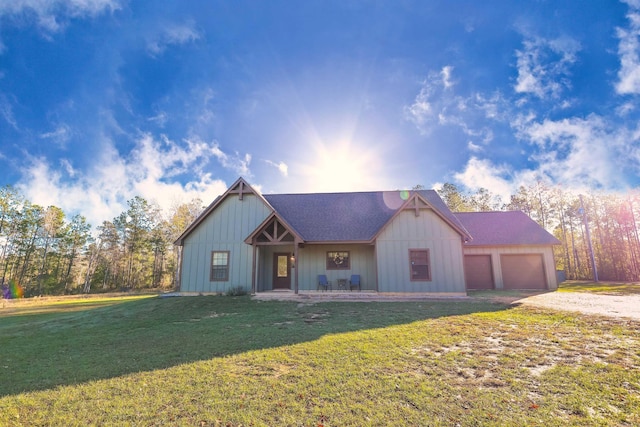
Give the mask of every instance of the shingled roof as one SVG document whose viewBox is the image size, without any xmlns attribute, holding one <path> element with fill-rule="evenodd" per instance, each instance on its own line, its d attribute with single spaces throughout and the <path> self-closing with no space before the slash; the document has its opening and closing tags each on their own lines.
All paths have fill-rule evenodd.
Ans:
<svg viewBox="0 0 640 427">
<path fill-rule="evenodd" d="M 289 223 L 306 242 L 369 242 L 393 216 L 405 201 L 399 191 L 385 192 L 324 193 L 302 194 L 280 194 L 262 195 L 265 199 L 282 218 Z M 418 192 L 439 214 L 464 233 L 464 227 L 433 190 L 423 190 Z"/>
<path fill-rule="evenodd" d="M 344 193 L 275 194 L 259 195 L 243 179 L 239 178 L 223 195 L 218 197 L 181 235 L 175 243 L 182 246 L 185 239 L 218 205 L 228 194 L 252 193 L 259 197 L 273 209 L 275 215 L 285 222 L 292 232 L 306 242 L 350 242 L 371 243 L 403 206 L 413 209 L 413 204 L 417 210 L 426 204 L 465 239 L 465 246 L 510 245 L 555 245 L 560 243 L 557 239 L 520 211 L 503 212 L 478 212 L 452 213 L 435 190 L 358 192 Z"/>
<path fill-rule="evenodd" d="M 473 239 L 464 246 L 516 245 L 557 245 L 561 242 L 521 211 L 508 211 L 504 212 L 475 212 L 453 213 L 470 233 Z"/>
</svg>

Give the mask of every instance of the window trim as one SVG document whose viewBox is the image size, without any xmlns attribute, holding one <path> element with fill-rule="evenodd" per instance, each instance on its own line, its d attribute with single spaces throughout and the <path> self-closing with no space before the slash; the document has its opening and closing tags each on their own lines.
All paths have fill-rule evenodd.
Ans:
<svg viewBox="0 0 640 427">
<path fill-rule="evenodd" d="M 432 281 L 432 265 L 430 257 L 430 249 L 426 248 L 414 248 L 408 250 L 409 254 L 409 273 L 411 282 L 428 282 Z M 421 278 L 413 278 L 416 276 L 413 274 L 414 270 L 413 268 L 414 264 L 412 254 L 416 252 L 426 252 L 426 257 L 427 277 L 425 278 L 419 277 Z"/>
<path fill-rule="evenodd" d="M 326 252 L 325 260 L 326 262 L 326 270 L 351 270 L 350 261 L 350 251 L 344 250 L 331 250 Z M 344 266 L 337 264 L 332 260 L 335 258 L 330 258 L 330 254 L 346 254 L 346 262 Z"/>
<path fill-rule="evenodd" d="M 230 251 L 219 251 L 215 250 L 211 251 L 210 272 L 210 282 L 223 282 L 229 280 L 230 260 Z M 215 254 L 225 253 L 227 258 L 226 261 L 227 261 L 226 265 L 219 265 L 216 267 L 225 267 L 224 271 L 225 273 L 224 278 L 214 278 L 214 260 Z"/>
</svg>

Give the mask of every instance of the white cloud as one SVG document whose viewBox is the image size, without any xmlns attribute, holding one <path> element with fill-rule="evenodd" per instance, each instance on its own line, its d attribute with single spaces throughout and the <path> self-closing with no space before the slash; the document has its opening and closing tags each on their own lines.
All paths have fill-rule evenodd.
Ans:
<svg viewBox="0 0 640 427">
<path fill-rule="evenodd" d="M 414 124 L 422 135 L 428 135 L 437 127 L 450 126 L 457 127 L 468 137 L 472 139 L 467 146 L 473 151 L 489 144 L 494 138 L 494 133 L 487 121 L 502 122 L 506 125 L 512 108 L 509 102 L 498 91 L 489 97 L 477 92 L 467 96 L 461 96 L 456 94 L 453 89 L 455 85 L 450 80 L 453 67 L 447 66 L 437 73 L 432 71 L 423 82 L 422 86 L 412 105 L 405 107 L 405 118 Z"/>
<path fill-rule="evenodd" d="M 588 186 L 594 188 L 613 188 L 623 186 L 625 182 L 624 173 L 639 167 L 627 156 L 634 151 L 633 147 L 639 140 L 633 140 L 627 129 L 612 126 L 602 117 L 592 114 L 586 118 L 569 118 L 555 121 L 547 120 L 540 122 L 533 122 L 520 130 L 520 134 L 538 147 L 538 151 L 531 156 L 539 165 L 539 171 L 550 177 L 556 182 L 571 186 Z"/>
<path fill-rule="evenodd" d="M 631 12 L 627 15 L 629 22 L 629 29 L 617 28 L 617 35 L 619 39 L 618 51 L 621 67 L 618 72 L 618 81 L 616 84 L 615 89 L 618 94 L 640 94 L 640 13 L 636 10 Z M 639 8 L 637 5 L 629 3 L 631 7 Z"/>
<path fill-rule="evenodd" d="M 523 41 L 523 48 L 516 51 L 518 75 L 514 89 L 517 93 L 532 94 L 541 99 L 558 98 L 561 92 L 566 88 L 570 88 L 570 82 L 568 78 L 570 74 L 570 66 L 576 62 L 576 55 L 580 48 L 579 43 L 569 38 L 548 39 L 540 38 L 534 38 Z"/>
<path fill-rule="evenodd" d="M 229 155 L 221 150 L 217 142 L 215 142 L 211 148 L 211 152 L 218 160 L 221 165 L 226 168 L 234 171 L 240 175 L 247 178 L 252 176 L 249 167 L 251 160 L 251 155 L 247 153 L 243 156 L 236 152 L 235 154 Z"/>
<path fill-rule="evenodd" d="M 442 77 L 442 82 L 445 89 L 451 88 L 454 84 L 454 83 L 451 79 L 451 75 L 453 71 L 453 66 L 447 66 L 443 67 L 440 73 Z"/>
<path fill-rule="evenodd" d="M 479 145 L 475 144 L 471 141 L 468 141 L 467 146 L 468 150 L 475 153 L 483 151 L 483 147 Z"/>
<path fill-rule="evenodd" d="M 195 23 L 190 21 L 180 25 L 174 24 L 162 29 L 157 35 L 147 42 L 147 49 L 151 56 L 156 56 L 162 54 L 168 46 L 175 45 L 180 45 L 195 41 L 201 38 L 200 34 L 194 27 Z"/>
<path fill-rule="evenodd" d="M 631 102 L 626 102 L 616 108 L 616 114 L 622 117 L 626 116 L 628 114 L 636 109 L 636 107 L 635 103 Z"/>
<path fill-rule="evenodd" d="M 284 178 L 288 176 L 288 165 L 282 161 L 281 161 L 277 163 L 270 160 L 265 160 L 266 163 L 278 169 L 281 174 Z"/>
<path fill-rule="evenodd" d="M 49 32 L 56 32 L 61 30 L 65 25 L 64 21 L 68 18 L 80 18 L 88 16 L 95 16 L 105 11 L 112 11 L 120 9 L 120 0 L 2 0 L 0 3 L 0 16 L 6 15 L 15 16 L 24 14 L 29 15 L 35 15 L 38 26 Z"/>
<path fill-rule="evenodd" d="M 154 123 L 161 128 L 165 128 L 164 127 L 168 119 L 168 116 L 166 112 L 162 111 L 152 117 L 149 117 L 147 120 Z"/>
<path fill-rule="evenodd" d="M 419 93 L 411 106 L 405 107 L 405 114 L 408 120 L 414 123 L 419 130 L 424 134 L 426 131 L 424 126 L 427 120 L 432 114 L 433 110 L 429 99 L 430 95 L 430 87 L 425 81 Z"/>
<path fill-rule="evenodd" d="M 453 66 L 445 66 L 438 72 L 430 72 L 422 83 L 421 88 L 412 105 L 405 106 L 404 110 L 406 119 L 414 123 L 422 134 L 428 134 L 435 122 L 435 118 L 439 118 L 441 114 L 442 104 L 451 102 L 451 95 L 444 95 L 444 90 L 451 88 L 454 83 L 450 80 Z"/>
<path fill-rule="evenodd" d="M 472 156 L 461 171 L 453 175 L 455 180 L 473 191 L 483 187 L 501 196 L 503 200 L 508 200 L 510 194 L 514 193 L 520 185 L 528 185 L 540 179 L 560 184 L 565 188 L 581 191 L 595 188 L 618 189 L 627 187 L 627 175 L 637 176 L 640 172 L 640 126 L 634 130 L 619 127 L 612 124 L 602 117 L 593 115 L 583 118 L 569 118 L 555 121 L 551 120 L 535 121 L 531 117 L 514 120 L 513 125 L 519 138 L 535 148 L 529 159 L 532 167 L 519 169 L 505 164 L 496 165 L 491 159 Z"/>
<path fill-rule="evenodd" d="M 75 177 L 76 173 L 75 169 L 73 167 L 72 163 L 67 159 L 61 159 L 60 162 L 61 165 L 64 169 L 68 176 L 72 178 Z"/>
<path fill-rule="evenodd" d="M 438 127 L 457 127 L 466 137 L 466 148 L 470 155 L 465 165 L 452 175 L 455 180 L 472 190 L 484 187 L 499 195 L 505 200 L 521 185 L 528 185 L 541 179 L 575 189 L 597 188 L 616 189 L 627 187 L 631 176 L 636 177 L 640 174 L 640 125 L 621 125 L 612 117 L 596 115 L 560 118 L 552 120 L 540 118 L 532 109 L 524 108 L 531 96 L 552 102 L 556 118 L 576 103 L 575 99 L 565 97 L 565 92 L 571 88 L 571 69 L 576 63 L 581 46 L 574 39 L 563 37 L 547 39 L 532 35 L 525 37 L 522 48 L 516 52 L 518 79 L 510 96 L 504 96 L 501 92 L 459 94 L 455 92 L 456 86 L 451 84 L 452 68 L 446 67 L 439 71 L 429 73 L 412 105 L 405 107 L 406 119 L 412 122 L 424 136 Z M 496 154 L 489 147 L 494 138 L 504 138 L 505 134 L 523 144 L 519 160 L 517 150 L 501 150 Z M 640 15 L 639 11 L 633 39 L 633 56 L 629 62 L 637 65 L 638 75 L 637 89 L 640 94 L 640 37 Z M 616 109 L 617 115 L 623 117 L 636 111 L 635 103 L 627 102 Z M 496 160 L 495 154 L 511 160 Z M 640 8 L 640 0 L 636 0 L 633 4 Z"/>
<path fill-rule="evenodd" d="M 484 188 L 500 196 L 502 200 L 509 200 L 510 196 L 517 187 L 513 180 L 513 174 L 510 168 L 505 165 L 494 165 L 489 159 L 479 159 L 475 157 L 471 157 L 462 172 L 454 174 L 454 179 L 469 189 L 473 191 Z"/>
<path fill-rule="evenodd" d="M 71 130 L 69 126 L 65 124 L 62 124 L 57 126 L 55 130 L 48 132 L 40 134 L 40 137 L 44 139 L 50 139 L 63 148 L 65 144 L 69 139 L 71 135 Z"/>
<path fill-rule="evenodd" d="M 18 130 L 18 125 L 13 113 L 13 108 L 11 103 L 4 94 L 0 93 L 0 116 L 10 125 L 16 130 Z"/>
<path fill-rule="evenodd" d="M 219 159 L 225 156 L 215 141 L 208 143 L 198 140 L 187 140 L 182 146 L 164 137 L 157 140 L 146 133 L 137 138 L 135 147 L 127 157 L 122 157 L 114 147 L 107 144 L 98 156 L 92 169 L 85 172 L 76 171 L 68 160 L 62 161 L 58 169 L 41 158 L 30 159 L 30 165 L 26 168 L 22 178 L 17 185 L 30 201 L 44 206 L 56 205 L 69 214 L 82 213 L 93 226 L 99 225 L 105 220 L 111 220 L 126 209 L 126 201 L 136 196 L 140 196 L 166 210 L 178 203 L 183 203 L 195 198 L 211 201 L 226 190 L 227 184 L 220 180 L 212 178 L 211 173 L 203 170 L 209 158 Z M 170 178 L 188 171 L 193 178 L 183 183 Z M 227 156 L 227 160 L 233 169 L 234 156 Z"/>
</svg>

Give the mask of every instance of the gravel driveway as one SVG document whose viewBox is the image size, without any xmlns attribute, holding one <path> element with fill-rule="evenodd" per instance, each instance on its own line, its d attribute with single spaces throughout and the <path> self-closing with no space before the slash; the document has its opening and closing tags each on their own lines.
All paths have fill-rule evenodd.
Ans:
<svg viewBox="0 0 640 427">
<path fill-rule="evenodd" d="M 550 292 L 520 299 L 513 302 L 515 304 L 520 304 L 569 311 L 580 312 L 588 314 L 595 314 L 615 317 L 630 318 L 640 321 L 640 295 L 627 295 L 623 296 L 601 295 L 588 293 L 558 292 Z"/>
</svg>

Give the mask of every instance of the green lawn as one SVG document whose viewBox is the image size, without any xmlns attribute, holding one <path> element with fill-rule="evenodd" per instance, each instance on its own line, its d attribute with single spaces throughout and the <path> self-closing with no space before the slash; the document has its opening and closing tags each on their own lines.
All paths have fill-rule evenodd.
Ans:
<svg viewBox="0 0 640 427">
<path fill-rule="evenodd" d="M 401 302 L 331 302 L 305 304 L 220 296 L 173 298 L 141 297 L 5 303 L 0 309 L 0 425 L 117 425 L 270 426 L 489 425 L 640 425 L 640 322 L 593 317 L 496 304 L 487 299 Z"/>
<path fill-rule="evenodd" d="M 601 294 L 616 295 L 640 295 L 640 283 L 631 283 L 627 282 L 623 283 L 615 282 L 605 282 L 575 281 L 567 281 L 560 284 L 558 291 L 561 292 L 585 292 Z"/>
</svg>

